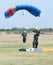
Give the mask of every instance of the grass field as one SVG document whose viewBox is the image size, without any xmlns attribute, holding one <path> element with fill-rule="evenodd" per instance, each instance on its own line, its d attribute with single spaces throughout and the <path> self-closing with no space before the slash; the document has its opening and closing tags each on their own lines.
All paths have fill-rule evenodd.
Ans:
<svg viewBox="0 0 53 65">
<path fill-rule="evenodd" d="M 31 48 L 32 47 L 33 35 L 32 34 L 28 34 L 27 39 L 27 40 L 26 44 L 24 44 L 22 43 L 22 39 L 21 35 L 17 34 L 12 34 L 14 33 L 9 34 L 3 33 L 1 34 L 0 35 L 0 65 L 53 65 L 53 52 L 23 52 L 19 51 L 18 52 L 19 48 Z M 42 48 L 53 48 L 53 35 L 40 35 L 39 40 L 39 46 L 37 47 Z"/>
</svg>

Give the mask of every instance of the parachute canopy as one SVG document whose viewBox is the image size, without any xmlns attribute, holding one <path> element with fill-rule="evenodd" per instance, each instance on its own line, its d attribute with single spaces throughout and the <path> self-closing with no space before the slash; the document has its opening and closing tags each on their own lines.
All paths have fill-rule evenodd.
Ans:
<svg viewBox="0 0 53 65">
<path fill-rule="evenodd" d="M 8 18 L 14 15 L 14 13 L 15 13 L 20 10 L 26 10 L 30 13 L 35 16 L 35 17 L 40 16 L 41 11 L 35 7 L 28 5 L 18 5 L 14 8 L 9 8 L 4 14 L 6 18 Z"/>
</svg>

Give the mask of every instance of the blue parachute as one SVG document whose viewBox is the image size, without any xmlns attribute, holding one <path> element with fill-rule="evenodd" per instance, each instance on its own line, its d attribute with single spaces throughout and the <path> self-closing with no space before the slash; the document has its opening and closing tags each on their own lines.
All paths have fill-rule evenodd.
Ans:
<svg viewBox="0 0 53 65">
<path fill-rule="evenodd" d="M 35 16 L 35 17 L 40 16 L 41 11 L 35 7 L 28 5 L 18 5 L 14 8 L 9 8 L 4 14 L 6 18 L 8 18 L 14 15 L 14 13 L 15 13 L 20 10 L 26 10 L 30 13 Z"/>
</svg>

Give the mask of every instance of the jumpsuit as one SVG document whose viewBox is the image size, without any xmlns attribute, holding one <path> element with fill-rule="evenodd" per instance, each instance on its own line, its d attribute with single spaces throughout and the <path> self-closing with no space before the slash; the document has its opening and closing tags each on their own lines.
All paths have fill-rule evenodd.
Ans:
<svg viewBox="0 0 53 65">
<path fill-rule="evenodd" d="M 33 47 L 33 48 L 37 48 L 38 46 L 38 39 L 40 32 L 40 30 L 37 31 L 37 30 L 32 31 L 34 32 L 33 44 L 32 43 Z"/>
</svg>

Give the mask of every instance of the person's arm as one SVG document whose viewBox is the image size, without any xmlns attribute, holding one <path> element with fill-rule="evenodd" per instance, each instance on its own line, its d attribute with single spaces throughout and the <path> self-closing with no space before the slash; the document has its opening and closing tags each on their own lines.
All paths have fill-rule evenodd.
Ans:
<svg viewBox="0 0 53 65">
<path fill-rule="evenodd" d="M 27 37 L 27 32 L 26 35 Z"/>
<path fill-rule="evenodd" d="M 36 32 L 36 35 L 39 36 L 40 34 L 40 30 Z"/>
</svg>

